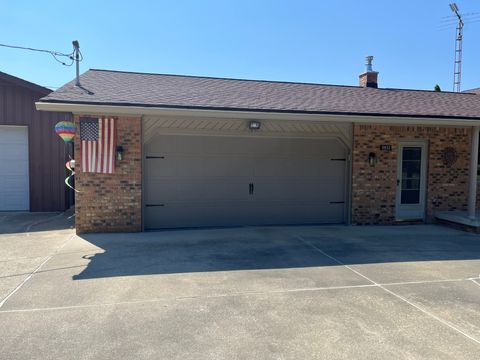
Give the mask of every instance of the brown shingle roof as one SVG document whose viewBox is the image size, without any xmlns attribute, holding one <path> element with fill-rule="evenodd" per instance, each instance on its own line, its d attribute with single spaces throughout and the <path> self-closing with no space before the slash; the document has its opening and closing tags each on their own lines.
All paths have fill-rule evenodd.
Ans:
<svg viewBox="0 0 480 360">
<path fill-rule="evenodd" d="M 75 87 L 72 81 L 40 100 L 44 102 L 156 107 L 281 112 L 304 113 L 348 114 L 398 116 L 465 118 L 480 119 L 480 97 L 471 93 L 434 92 L 434 91 L 373 88 L 303 83 L 247 80 L 126 72 L 103 70 L 89 70 L 81 76 L 82 88 Z"/>
</svg>

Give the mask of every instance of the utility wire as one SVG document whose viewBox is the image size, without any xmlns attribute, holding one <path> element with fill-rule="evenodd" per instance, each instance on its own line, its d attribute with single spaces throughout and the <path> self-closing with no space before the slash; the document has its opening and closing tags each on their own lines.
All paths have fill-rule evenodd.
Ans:
<svg viewBox="0 0 480 360">
<path fill-rule="evenodd" d="M 466 17 L 480 14 L 480 12 L 472 12 L 468 13 L 461 13 L 462 17 Z M 459 18 L 455 15 L 451 15 L 447 16 L 443 16 L 442 19 L 455 18 Z"/>
<path fill-rule="evenodd" d="M 56 51 L 26 47 L 18 46 L 14 45 L 2 44 L 0 42 L 0 47 L 4 47 L 8 48 L 24 50 L 38 52 L 47 53 L 51 55 L 58 62 L 65 66 L 72 66 L 75 60 L 73 56 L 74 52 L 67 54 Z M 67 57 L 70 61 L 71 62 L 67 63 L 59 59 L 61 57 Z M 83 61 L 83 56 L 79 50 L 80 57 L 79 61 Z"/>
</svg>

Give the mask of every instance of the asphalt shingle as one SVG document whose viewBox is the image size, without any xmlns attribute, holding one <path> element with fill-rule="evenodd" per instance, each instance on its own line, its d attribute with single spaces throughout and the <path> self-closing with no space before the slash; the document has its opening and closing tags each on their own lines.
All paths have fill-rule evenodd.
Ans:
<svg viewBox="0 0 480 360">
<path fill-rule="evenodd" d="M 480 96 L 474 93 L 460 93 L 378 88 L 366 88 L 355 86 L 347 86 L 301 83 L 217 78 L 126 72 L 92 69 L 81 75 L 81 88 L 74 86 L 74 80 L 40 100 L 44 102 L 157 107 L 237 110 L 250 111 L 355 114 L 372 115 L 431 117 L 464 118 L 480 119 Z"/>
</svg>

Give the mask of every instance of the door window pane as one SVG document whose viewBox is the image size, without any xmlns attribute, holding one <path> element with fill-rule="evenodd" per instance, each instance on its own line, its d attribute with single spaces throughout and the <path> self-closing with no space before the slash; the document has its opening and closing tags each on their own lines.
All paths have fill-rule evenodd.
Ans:
<svg viewBox="0 0 480 360">
<path fill-rule="evenodd" d="M 402 183 L 402 189 L 409 190 L 416 190 L 420 189 L 420 179 L 404 179 L 404 180 Z"/>
<path fill-rule="evenodd" d="M 420 177 L 421 161 L 411 160 L 409 161 L 404 161 L 402 165 L 402 178 L 412 178 L 419 179 Z"/>
<path fill-rule="evenodd" d="M 401 203 L 404 204 L 418 204 L 420 199 L 420 191 L 418 190 L 402 190 L 401 197 Z"/>
<path fill-rule="evenodd" d="M 404 147 L 403 150 L 403 160 L 420 160 L 421 158 L 421 147 Z"/>
<path fill-rule="evenodd" d="M 404 147 L 402 151 L 402 167 L 401 190 L 401 204 L 416 204 L 420 203 L 420 188 L 422 148 L 420 147 Z"/>
</svg>

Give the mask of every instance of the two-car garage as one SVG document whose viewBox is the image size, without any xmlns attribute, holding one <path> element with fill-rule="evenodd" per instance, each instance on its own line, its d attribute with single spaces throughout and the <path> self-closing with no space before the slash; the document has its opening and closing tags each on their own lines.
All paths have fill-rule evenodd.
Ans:
<svg viewBox="0 0 480 360">
<path fill-rule="evenodd" d="M 143 174 L 144 178 L 144 229 L 214 226 L 344 223 L 347 217 L 348 155 L 348 129 L 322 124 L 309 124 L 308 128 L 302 128 L 300 123 L 292 124 L 284 123 L 280 126 L 272 122 L 263 123 L 262 132 L 251 132 L 243 121 L 225 121 L 203 120 L 203 127 L 200 120 L 188 121 L 150 118 L 144 120 Z"/>
</svg>

